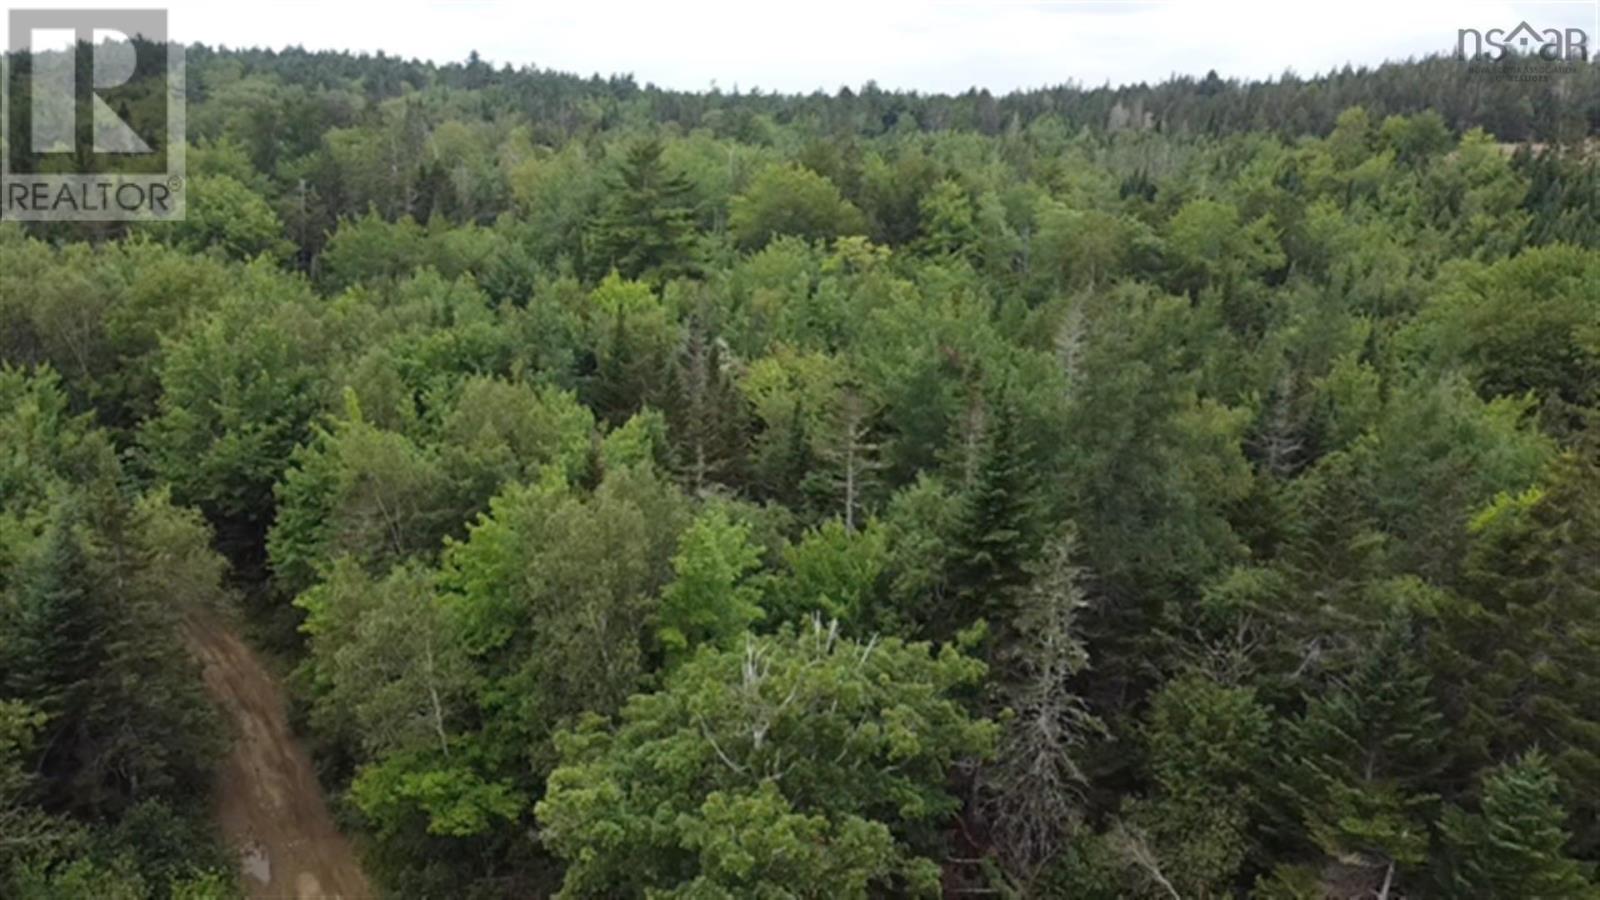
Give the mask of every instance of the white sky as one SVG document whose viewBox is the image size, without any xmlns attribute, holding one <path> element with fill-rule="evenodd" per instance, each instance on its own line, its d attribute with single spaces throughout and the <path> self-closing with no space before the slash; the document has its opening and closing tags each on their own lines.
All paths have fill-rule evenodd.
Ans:
<svg viewBox="0 0 1600 900">
<path fill-rule="evenodd" d="M 395 0 L 391 2 L 190 0 L 79 0 L 0 0 L 0 5 L 30 7 L 166 7 L 176 39 L 219 45 L 376 51 L 443 62 L 463 59 L 474 49 L 487 61 L 591 74 L 632 73 L 639 82 L 690 90 L 719 87 L 807 92 L 876 80 L 881 87 L 957 93 L 975 85 L 1001 92 L 1073 81 L 1088 86 L 1162 80 L 1172 74 L 1272 77 L 1290 69 L 1307 77 L 1348 63 L 1369 64 L 1453 48 L 1458 28 L 1512 28 L 1525 19 L 1538 28 L 1584 28 L 1592 50 L 1600 40 L 1600 0 L 1454 0 L 1311 0 L 1124 0 L 787 0 L 781 2 L 594 0 Z"/>
</svg>

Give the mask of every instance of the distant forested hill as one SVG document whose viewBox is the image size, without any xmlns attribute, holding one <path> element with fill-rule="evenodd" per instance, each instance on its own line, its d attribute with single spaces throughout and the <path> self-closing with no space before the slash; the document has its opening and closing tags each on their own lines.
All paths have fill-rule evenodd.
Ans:
<svg viewBox="0 0 1600 900">
<path fill-rule="evenodd" d="M 1089 87 L 1071 83 L 998 95 L 977 88 L 955 96 L 883 90 L 874 85 L 838 87 L 837 93 L 685 92 L 639 84 L 632 76 L 587 77 L 529 67 L 494 67 L 480 61 L 437 65 L 389 57 L 306 51 L 217 50 L 193 46 L 188 57 L 202 75 L 215 65 L 313 91 L 351 91 L 371 101 L 435 87 L 476 93 L 485 116 L 520 115 L 571 135 L 625 121 L 728 129 L 753 116 L 777 125 L 800 125 L 815 134 L 873 136 L 898 129 L 973 131 L 994 136 L 1050 115 L 1069 129 L 1113 130 L 1144 127 L 1176 135 L 1219 135 L 1259 130 L 1290 138 L 1328 133 L 1342 110 L 1359 104 L 1378 117 L 1436 111 L 1455 134 L 1478 126 L 1507 142 L 1568 140 L 1600 129 L 1600 68 L 1593 63 L 1553 64 L 1512 55 L 1499 62 L 1465 62 L 1450 55 L 1307 75 L 1288 73 L 1268 81 L 1223 80 L 1214 71 L 1202 77 L 1179 75 L 1155 85 Z"/>
</svg>

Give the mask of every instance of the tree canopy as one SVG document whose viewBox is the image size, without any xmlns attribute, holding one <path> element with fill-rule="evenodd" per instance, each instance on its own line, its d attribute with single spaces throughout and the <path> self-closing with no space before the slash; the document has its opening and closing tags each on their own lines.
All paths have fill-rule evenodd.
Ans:
<svg viewBox="0 0 1600 900">
<path fill-rule="evenodd" d="M 190 47 L 190 216 L 169 226 L 0 222 L 0 896 L 222 898 L 241 888 L 210 824 L 210 789 L 226 740 L 183 638 L 195 611 L 224 610 L 283 666 L 294 719 L 376 885 L 404 897 L 1596 897 L 1600 809 L 1600 67 L 1564 64 L 1540 78 L 1486 78 L 1445 57 L 1254 83 L 1180 76 L 1158 85 L 923 96 L 866 86 L 829 95 L 669 91 L 632 80 L 325 52 L 230 50 Z"/>
</svg>

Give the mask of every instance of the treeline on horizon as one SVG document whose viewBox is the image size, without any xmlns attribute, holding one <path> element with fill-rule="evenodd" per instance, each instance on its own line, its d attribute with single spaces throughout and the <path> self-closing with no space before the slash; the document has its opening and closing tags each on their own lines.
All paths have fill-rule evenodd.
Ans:
<svg viewBox="0 0 1600 900">
<path fill-rule="evenodd" d="M 1554 64 L 1510 52 L 1503 59 L 1466 62 L 1452 54 L 1341 69 L 1305 77 L 1289 71 L 1274 79 L 1257 80 L 1176 74 L 1156 84 L 1087 87 L 1074 82 L 997 94 L 975 87 L 957 95 L 883 89 L 874 83 L 827 92 L 795 93 L 730 90 L 684 91 L 639 84 L 632 75 L 590 76 L 504 64 L 498 68 L 477 58 L 442 65 L 386 56 L 326 51 L 211 48 L 197 44 L 186 51 L 192 63 L 224 58 L 309 88 L 357 84 L 375 101 L 436 87 L 482 92 L 486 111 L 521 113 L 549 126 L 573 130 L 592 124 L 585 101 L 602 106 L 602 128 L 637 119 L 687 128 L 718 126 L 706 117 L 769 116 L 776 124 L 804 124 L 822 134 L 873 136 L 908 127 L 924 131 L 969 130 L 992 136 L 1055 115 L 1070 129 L 1110 130 L 1148 128 L 1175 135 L 1222 135 L 1252 130 L 1290 137 L 1327 134 L 1341 110 L 1360 105 L 1377 117 L 1436 111 L 1457 134 L 1478 126 L 1508 142 L 1578 140 L 1600 127 L 1600 67 L 1590 60 Z M 1556 74 L 1551 79 L 1515 77 L 1543 67 Z"/>
<path fill-rule="evenodd" d="M 892 897 L 902 896 L 1588 899 L 1600 888 L 1600 170 L 1594 65 L 1552 71 L 1550 82 L 1490 78 L 1444 58 L 1272 85 L 1179 80 L 1151 88 L 933 97 L 875 91 L 810 97 L 670 93 L 612 80 L 345 55 L 190 49 L 188 218 L 172 225 L 0 225 L 0 896 L 219 899 L 242 887 L 207 818 L 210 778 L 226 740 L 176 632 L 187 609 L 228 609 L 285 664 L 300 725 L 339 815 L 384 890 L 405 897 Z M 117 111 L 150 116 L 149 85 L 132 84 Z"/>
</svg>

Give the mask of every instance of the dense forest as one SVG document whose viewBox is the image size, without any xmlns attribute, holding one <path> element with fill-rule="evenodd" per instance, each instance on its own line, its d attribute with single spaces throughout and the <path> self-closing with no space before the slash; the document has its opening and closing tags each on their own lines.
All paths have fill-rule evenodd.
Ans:
<svg viewBox="0 0 1600 900">
<path fill-rule="evenodd" d="M 197 610 L 236 621 L 280 670 L 333 810 L 382 894 L 410 898 L 589 897 L 1600 898 L 1600 66 L 1564 64 L 1535 80 L 1444 57 L 1258 83 L 1180 77 L 1154 86 L 935 96 L 862 89 L 810 96 L 661 90 L 629 79 L 324 53 L 194 48 L 188 50 L 189 216 L 161 225 L 0 224 L 0 897 L 214 900 L 250 889 L 213 822 L 212 789 L 231 736 L 182 635 Z"/>
</svg>

